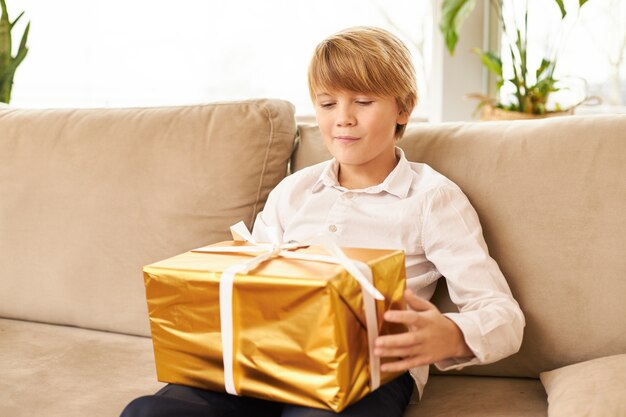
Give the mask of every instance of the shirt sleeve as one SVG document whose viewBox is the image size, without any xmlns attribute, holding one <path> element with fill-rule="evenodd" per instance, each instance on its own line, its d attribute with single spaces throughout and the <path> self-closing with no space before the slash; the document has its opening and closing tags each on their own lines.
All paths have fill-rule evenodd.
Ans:
<svg viewBox="0 0 626 417">
<path fill-rule="evenodd" d="M 270 193 L 263 210 L 258 213 L 253 226 L 252 235 L 257 242 L 272 242 L 271 233 L 278 233 L 282 238 L 284 231 L 281 223 L 280 210 L 283 184 L 281 181 Z"/>
<path fill-rule="evenodd" d="M 445 360 L 435 364 L 439 370 L 459 369 L 469 365 L 492 363 L 517 352 L 521 344 L 525 322 L 524 316 L 495 260 L 489 255 L 477 214 L 464 193 L 458 187 L 446 186 L 434 191 L 426 210 L 422 232 L 422 243 L 426 256 L 446 279 L 451 299 L 459 309 L 459 313 L 445 313 L 447 317 L 455 322 L 462 332 L 467 344 L 474 354 L 473 358 L 457 358 Z"/>
</svg>

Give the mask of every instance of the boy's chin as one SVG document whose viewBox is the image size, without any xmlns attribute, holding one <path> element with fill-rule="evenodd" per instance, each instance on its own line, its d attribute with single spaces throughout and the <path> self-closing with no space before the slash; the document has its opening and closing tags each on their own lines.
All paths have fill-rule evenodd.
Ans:
<svg viewBox="0 0 626 417">
<path fill-rule="evenodd" d="M 340 163 L 351 163 L 349 162 L 357 158 L 354 152 L 348 151 L 344 149 L 339 149 L 336 147 L 328 147 L 328 150 L 334 159 L 335 159 Z"/>
<path fill-rule="evenodd" d="M 356 166 L 361 165 L 368 161 L 365 158 L 354 155 L 347 155 L 343 154 L 345 155 L 333 155 L 334 157 L 340 165 L 352 166 Z"/>
</svg>

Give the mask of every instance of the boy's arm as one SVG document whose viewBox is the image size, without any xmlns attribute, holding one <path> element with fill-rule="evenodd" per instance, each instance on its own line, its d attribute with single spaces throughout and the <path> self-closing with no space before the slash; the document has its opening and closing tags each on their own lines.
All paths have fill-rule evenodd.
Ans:
<svg viewBox="0 0 626 417">
<path fill-rule="evenodd" d="M 424 300 L 412 302 L 407 299 L 410 308 L 407 312 L 387 312 L 389 321 L 403 321 L 410 331 L 403 338 L 396 336 L 380 337 L 378 343 L 387 346 L 379 347 L 381 356 L 400 356 L 405 359 L 395 363 L 400 365 L 434 363 L 441 369 L 452 369 L 474 364 L 483 364 L 497 361 L 516 352 L 520 347 L 524 324 L 524 317 L 517 303 L 513 298 L 505 279 L 495 261 L 489 256 L 477 215 L 467 198 L 459 189 L 451 186 L 435 190 L 423 220 L 422 231 L 422 243 L 426 256 L 446 279 L 451 299 L 459 308 L 459 313 L 442 314 L 431 304 Z M 430 339 L 435 335 L 447 342 L 436 345 Z M 391 354 L 393 348 L 395 353 L 405 353 L 398 355 Z M 462 343 L 458 338 L 459 334 L 463 339 Z"/>
<path fill-rule="evenodd" d="M 512 295 L 507 282 L 495 260 L 490 257 L 477 213 L 465 195 L 458 187 L 447 187 L 438 190 L 433 196 L 428 214 L 424 219 L 422 242 L 427 257 L 446 279 L 451 300 L 458 306 L 460 312 L 443 314 L 462 330 L 465 341 L 474 354 L 474 358 L 469 360 L 462 358 L 451 358 L 434 363 L 442 370 L 460 368 L 466 365 L 491 363 L 517 352 L 521 344 L 525 320 L 522 312 Z"/>
<path fill-rule="evenodd" d="M 265 205 L 262 211 L 257 214 L 253 227 L 252 236 L 258 242 L 271 242 L 272 240 L 270 233 L 269 228 L 276 228 L 280 236 L 283 236 L 284 232 L 280 215 L 281 209 L 281 201 L 284 187 L 283 185 L 284 181 L 276 186 L 269 194 Z"/>
</svg>

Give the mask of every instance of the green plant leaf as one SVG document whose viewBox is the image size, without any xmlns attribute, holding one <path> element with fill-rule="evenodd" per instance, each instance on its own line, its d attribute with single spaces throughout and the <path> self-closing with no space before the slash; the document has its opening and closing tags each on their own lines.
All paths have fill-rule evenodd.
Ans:
<svg viewBox="0 0 626 417">
<path fill-rule="evenodd" d="M 13 59 L 14 67 L 13 72 L 14 72 L 24 59 L 28 53 L 29 49 L 25 47 L 19 51 L 14 60 Z"/>
<path fill-rule="evenodd" d="M 13 27 L 19 20 L 23 15 L 25 13 L 23 12 L 10 24 L 11 28 L 13 28 Z"/>
<path fill-rule="evenodd" d="M 487 51 L 483 51 L 478 48 L 473 48 L 472 51 L 479 56 L 483 65 L 490 71 L 495 74 L 500 78 L 502 78 L 502 63 L 501 58 L 491 52 Z"/>
<path fill-rule="evenodd" d="M 536 79 L 539 80 L 543 74 L 545 70 L 549 68 L 552 63 L 553 62 L 544 58 L 542 60 L 540 65 L 536 72 Z"/>
<path fill-rule="evenodd" d="M 11 59 L 11 49 L 12 45 L 11 36 L 11 28 L 10 23 L 7 12 L 5 0 L 0 0 L 0 4 L 2 7 L 2 13 L 0 16 L 0 74 L 3 70 L 9 63 Z"/>
<path fill-rule="evenodd" d="M 446 45 L 450 54 L 454 54 L 455 48 L 458 41 L 458 34 L 461 27 L 464 22 L 474 9 L 476 5 L 476 0 L 443 0 L 441 8 L 441 18 L 439 27 L 444 37 Z"/>
<path fill-rule="evenodd" d="M 579 0 L 579 7 L 581 7 L 589 0 Z"/>
<path fill-rule="evenodd" d="M 555 0 L 555 1 L 559 7 L 560 11 L 561 11 L 562 19 L 566 16 L 566 12 L 567 13 L 564 5 L 563 0 Z M 581 2 L 587 0 L 580 0 Z"/>
<path fill-rule="evenodd" d="M 18 54 L 24 49 L 26 49 L 26 45 L 29 33 L 30 27 L 30 22 L 29 22 L 26 27 L 23 33 L 20 44 L 18 50 Z"/>
<path fill-rule="evenodd" d="M 1 11 L 0 20 L 0 102 L 8 103 L 10 102 L 14 76 L 17 68 L 25 58 L 28 52 L 27 42 L 30 29 L 30 21 L 26 26 L 23 33 L 18 50 L 15 57 L 12 56 L 12 30 L 16 24 L 25 13 L 23 12 L 15 19 L 11 22 L 9 18 L 5 0 L 0 0 Z"/>
</svg>

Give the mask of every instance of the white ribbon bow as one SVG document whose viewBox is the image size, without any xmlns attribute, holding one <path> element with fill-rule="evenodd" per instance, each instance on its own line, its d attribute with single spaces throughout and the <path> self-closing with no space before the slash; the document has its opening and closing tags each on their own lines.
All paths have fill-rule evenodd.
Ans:
<svg viewBox="0 0 626 417">
<path fill-rule="evenodd" d="M 281 237 L 275 228 L 270 229 L 271 244 L 257 243 L 242 221 L 230 227 L 234 241 L 246 241 L 253 246 L 204 247 L 192 250 L 196 252 L 257 253 L 261 254 L 249 260 L 238 263 L 229 267 L 222 273 L 220 281 L 220 309 L 225 388 L 226 392 L 233 395 L 239 395 L 235 387 L 233 367 L 233 319 L 232 296 L 235 274 L 246 274 L 254 269 L 267 260 L 278 256 L 291 259 L 306 260 L 338 264 L 343 267 L 360 283 L 364 304 L 369 351 L 371 390 L 373 391 L 380 386 L 380 360 L 373 352 L 374 341 L 378 335 L 378 327 L 375 303 L 374 299 L 384 300 L 384 296 L 372 285 L 373 279 L 371 270 L 365 263 L 349 259 L 337 244 L 328 236 L 322 234 L 306 240 L 306 244 L 294 242 L 282 243 Z M 311 244 L 317 244 L 323 246 L 332 256 L 298 253 L 291 251 Z"/>
</svg>

